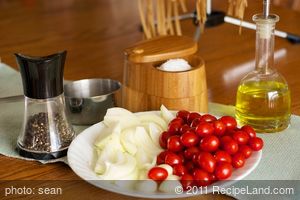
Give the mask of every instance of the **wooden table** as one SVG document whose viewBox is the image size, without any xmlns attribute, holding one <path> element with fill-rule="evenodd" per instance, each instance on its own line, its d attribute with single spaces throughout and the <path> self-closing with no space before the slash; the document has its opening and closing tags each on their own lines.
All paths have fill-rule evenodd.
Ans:
<svg viewBox="0 0 300 200">
<path fill-rule="evenodd" d="M 49 1 L 25 0 L 21 1 L 13 0 L 0 0 L 0 56 L 3 62 L 17 69 L 13 53 L 18 52 L 34 55 L 44 55 L 66 49 L 68 53 L 65 69 L 65 78 L 74 80 L 85 78 L 102 77 L 122 80 L 123 62 L 123 49 L 142 39 L 142 34 L 139 30 L 140 26 L 136 3 L 131 0 L 87 0 L 83 1 L 77 0 Z M 237 86 L 240 80 L 245 74 L 254 69 L 255 31 L 243 29 L 243 34 L 238 36 L 238 27 L 226 23 L 216 27 L 206 29 L 199 42 L 199 53 L 206 62 L 207 81 L 210 101 L 215 102 L 234 105 Z M 0 156 L 0 180 L 41 180 L 47 187 L 55 187 L 61 183 L 64 195 L 59 196 L 42 196 L 46 199 L 119 199 L 132 199 L 99 189 L 82 181 L 73 173 L 67 165 L 59 163 L 45 165 L 37 163 L 14 159 Z M 275 67 L 288 81 L 292 94 L 292 113 L 300 115 L 300 44 L 294 45 L 283 39 L 276 37 L 276 54 L 278 58 L 275 63 Z M 300 13 L 283 8 L 273 7 L 272 11 L 282 17 L 276 28 L 300 35 Z M 251 22 L 251 16 L 261 10 L 260 0 L 250 0 L 245 19 Z M 192 36 L 195 28 L 189 20 L 184 25 L 184 34 Z M 190 199 L 232 199 L 229 197 L 220 195 L 216 196 L 208 195 Z M 214 9 L 226 10 L 225 0 L 214 5 Z M 41 196 L 34 195 L 27 198 L 40 200 Z M 7 182 L 6 185 L 14 185 L 16 182 Z M 44 180 L 69 180 L 67 181 L 46 181 Z M 26 184 L 40 184 L 33 181 Z"/>
</svg>

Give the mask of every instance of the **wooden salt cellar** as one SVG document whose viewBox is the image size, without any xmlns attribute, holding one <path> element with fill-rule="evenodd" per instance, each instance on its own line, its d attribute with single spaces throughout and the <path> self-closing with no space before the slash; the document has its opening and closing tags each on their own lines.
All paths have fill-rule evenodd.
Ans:
<svg viewBox="0 0 300 200">
<path fill-rule="evenodd" d="M 165 36 L 143 41 L 125 50 L 125 60 L 123 88 L 122 106 L 127 109 L 133 112 L 153 110 L 159 110 L 161 105 L 164 104 L 168 109 L 175 110 L 183 109 L 191 111 L 206 112 L 208 111 L 208 103 L 206 79 L 205 68 L 203 60 L 196 54 L 197 50 L 197 43 L 192 40 L 191 38 L 183 36 Z M 184 58 L 192 67 L 192 69 L 184 72 L 166 72 L 156 68 L 169 59 L 173 59 L 175 58 Z"/>
</svg>

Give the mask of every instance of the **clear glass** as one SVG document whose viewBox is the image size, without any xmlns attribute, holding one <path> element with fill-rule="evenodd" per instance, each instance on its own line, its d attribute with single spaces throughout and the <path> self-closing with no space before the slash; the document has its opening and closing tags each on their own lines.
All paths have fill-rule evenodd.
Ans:
<svg viewBox="0 0 300 200">
<path fill-rule="evenodd" d="M 279 19 L 279 17 L 275 15 L 270 15 L 266 18 L 262 15 L 254 15 L 253 19 L 256 23 L 256 67 L 254 71 L 246 75 L 241 81 L 238 87 L 236 103 L 236 117 L 240 124 L 250 124 L 257 132 L 268 133 L 278 132 L 287 128 L 290 122 L 291 108 L 291 101 L 290 92 L 286 81 L 283 76 L 273 69 L 272 69 L 274 61 L 274 34 L 275 24 Z"/>
<path fill-rule="evenodd" d="M 18 148 L 27 152 L 38 153 L 49 153 L 62 151 L 67 149 L 71 142 L 75 136 L 73 129 L 67 118 L 65 114 L 65 107 L 64 96 L 63 94 L 54 98 L 42 99 L 35 99 L 29 98 L 25 96 L 25 110 L 22 130 L 20 135 L 18 139 Z"/>
</svg>

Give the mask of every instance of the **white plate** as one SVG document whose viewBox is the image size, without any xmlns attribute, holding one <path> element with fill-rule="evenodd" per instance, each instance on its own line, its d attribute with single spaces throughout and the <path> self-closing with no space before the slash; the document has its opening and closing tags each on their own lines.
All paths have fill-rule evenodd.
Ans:
<svg viewBox="0 0 300 200">
<path fill-rule="evenodd" d="M 94 156 L 94 143 L 99 136 L 104 138 L 105 135 L 101 133 L 105 126 L 102 121 L 86 129 L 81 133 L 77 136 L 71 144 L 68 151 L 68 161 L 69 165 L 74 172 L 80 177 L 84 180 L 97 187 L 113 192 L 129 196 L 139 197 L 146 198 L 178 198 L 190 196 L 193 194 L 189 194 L 163 193 L 158 191 L 154 193 L 147 193 L 134 190 L 129 191 L 122 188 L 108 181 L 101 180 L 93 170 L 91 166 L 93 162 Z M 253 171 L 258 165 L 261 159 L 262 155 L 262 151 L 257 152 L 253 152 L 252 156 L 249 158 L 247 160 L 244 167 L 233 171 L 232 176 L 229 178 L 232 180 L 223 181 L 219 181 L 207 187 L 207 193 L 211 193 L 214 186 L 227 187 L 231 185 L 237 181 L 243 179 Z M 161 112 L 155 111 L 151 111 L 151 113 L 159 114 Z M 198 191 L 197 195 L 200 195 L 202 193 Z"/>
</svg>

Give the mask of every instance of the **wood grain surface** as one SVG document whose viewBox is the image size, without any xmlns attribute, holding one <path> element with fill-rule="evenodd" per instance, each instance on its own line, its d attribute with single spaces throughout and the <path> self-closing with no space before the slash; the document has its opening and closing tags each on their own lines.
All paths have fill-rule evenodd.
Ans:
<svg viewBox="0 0 300 200">
<path fill-rule="evenodd" d="M 135 1 L 128 0 L 23 0 L 0 0 L 0 56 L 2 61 L 17 69 L 17 67 L 13 53 L 18 52 L 33 55 L 44 55 L 66 49 L 68 53 L 65 69 L 65 78 L 73 80 L 88 78 L 110 78 L 122 81 L 124 60 L 123 50 L 143 38 L 140 27 L 137 5 Z M 255 31 L 243 29 L 242 35 L 238 35 L 238 27 L 228 24 L 223 24 L 216 27 L 206 29 L 199 42 L 199 54 L 205 62 L 209 101 L 227 104 L 235 104 L 236 89 L 239 82 L 244 75 L 254 69 Z M 0 156 L 0 180 L 75 180 L 66 182 L 63 187 L 64 195 L 42 197 L 46 199 L 107 199 L 114 200 L 131 198 L 104 191 L 81 181 L 79 177 L 75 175 L 67 165 L 59 163 L 45 165 L 35 162 L 31 162 Z M 290 87 L 292 95 L 292 113 L 300 115 L 300 45 L 292 44 L 284 39 L 276 38 L 275 47 L 275 67 L 286 79 Z M 280 21 L 277 25 L 277 29 L 300 35 L 300 13 L 286 8 L 273 6 L 272 11 L 280 16 Z M 259 0 L 251 0 L 245 14 L 245 20 L 250 21 L 252 15 L 262 10 Z M 191 21 L 187 20 L 182 24 L 183 34 L 189 36 L 193 36 L 195 28 Z M 219 195 L 207 195 L 199 197 L 195 197 L 190 199 L 231 199 L 230 197 Z M 226 10 L 225 1 L 214 1 L 213 8 L 217 10 Z M 40 199 L 40 196 L 27 196 L 28 199 Z M 51 188 L 56 182 L 45 181 Z M 1 192 L 3 192 L 2 187 L 5 183 L 1 182 Z M 12 184 L 15 182 L 7 182 L 6 185 Z M 26 197 L 17 197 L 23 199 Z"/>
<path fill-rule="evenodd" d="M 208 112 L 207 88 L 206 81 L 206 76 L 204 63 L 200 56 L 197 53 L 197 43 L 192 38 L 184 36 L 163 36 L 141 42 L 132 46 L 126 50 L 124 65 L 123 93 L 122 104 L 123 107 L 133 112 L 137 112 L 151 110 L 160 110 L 161 103 L 171 110 L 175 110 L 179 108 L 187 110 L 202 112 Z M 163 62 L 173 58 L 184 58 L 192 66 L 191 70 L 180 72 L 168 72 L 157 69 Z"/>
</svg>

